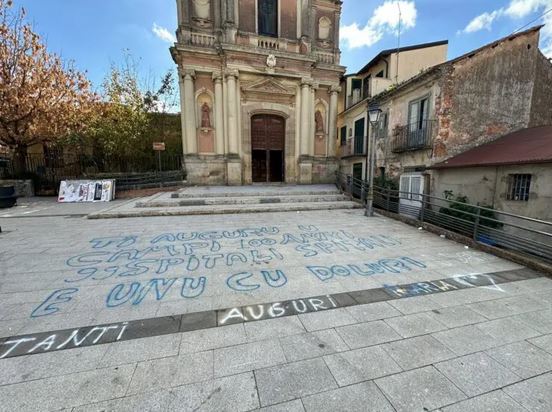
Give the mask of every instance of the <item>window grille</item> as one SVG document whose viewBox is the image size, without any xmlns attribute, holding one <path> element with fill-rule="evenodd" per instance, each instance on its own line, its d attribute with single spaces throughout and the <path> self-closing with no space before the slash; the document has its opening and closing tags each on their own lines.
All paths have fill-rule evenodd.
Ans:
<svg viewBox="0 0 552 412">
<path fill-rule="evenodd" d="M 507 200 L 520 201 L 528 201 L 529 199 L 530 188 L 531 180 L 531 174 L 509 174 L 508 185 Z"/>
</svg>

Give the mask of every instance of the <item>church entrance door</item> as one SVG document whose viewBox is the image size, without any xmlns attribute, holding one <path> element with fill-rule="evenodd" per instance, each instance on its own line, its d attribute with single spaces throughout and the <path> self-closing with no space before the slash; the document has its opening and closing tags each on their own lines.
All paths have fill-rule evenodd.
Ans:
<svg viewBox="0 0 552 412">
<path fill-rule="evenodd" d="M 284 159 L 285 137 L 285 119 L 275 115 L 261 114 L 253 116 L 251 120 L 252 162 L 252 178 L 253 182 L 284 182 Z"/>
</svg>

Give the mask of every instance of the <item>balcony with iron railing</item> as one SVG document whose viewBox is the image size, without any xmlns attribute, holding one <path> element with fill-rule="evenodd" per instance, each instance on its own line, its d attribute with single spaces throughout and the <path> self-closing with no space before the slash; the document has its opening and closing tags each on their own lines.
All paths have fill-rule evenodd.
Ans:
<svg viewBox="0 0 552 412">
<path fill-rule="evenodd" d="M 393 132 L 392 151 L 396 153 L 426 149 L 431 148 L 432 144 L 433 131 L 435 126 L 436 121 L 426 119 L 395 128 Z"/>
</svg>

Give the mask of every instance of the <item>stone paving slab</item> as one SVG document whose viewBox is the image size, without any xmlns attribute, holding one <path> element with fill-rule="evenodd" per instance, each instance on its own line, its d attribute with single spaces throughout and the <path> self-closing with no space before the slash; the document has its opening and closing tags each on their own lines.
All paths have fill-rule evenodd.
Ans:
<svg viewBox="0 0 552 412">
<path fill-rule="evenodd" d="M 466 399 L 466 395 L 462 392 L 450 381 L 432 366 L 428 366 L 423 368 L 405 372 L 376 380 L 376 383 L 390 401 L 396 411 L 425 411 L 440 408 L 457 402 Z"/>
<path fill-rule="evenodd" d="M 330 410 L 343 409 L 394 410 L 437 409 L 463 410 L 493 408 L 504 410 L 519 405 L 531 410 L 550 410 L 551 302 L 552 281 L 541 274 L 385 218 L 366 219 L 357 211 L 322 212 L 119 220 L 115 223 L 77 218 L 51 217 L 2 220 L 10 230 L 0 235 L 0 303 L 0 348 L 14 346 L 5 342 L 22 332 L 37 339 L 16 347 L 17 357 L 0 359 L 0 397 L 2 410 L 184 410 Z M 225 255 L 209 269 L 201 256 L 219 253 Z"/>
</svg>

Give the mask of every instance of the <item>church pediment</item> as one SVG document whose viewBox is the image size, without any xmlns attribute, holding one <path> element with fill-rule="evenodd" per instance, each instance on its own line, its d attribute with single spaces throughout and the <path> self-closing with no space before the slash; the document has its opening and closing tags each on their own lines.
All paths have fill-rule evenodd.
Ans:
<svg viewBox="0 0 552 412">
<path fill-rule="evenodd" d="M 269 78 L 270 79 L 264 79 L 260 81 L 247 85 L 242 88 L 242 91 L 247 94 L 250 93 L 256 93 L 287 95 L 290 96 L 295 94 L 294 91 L 290 90 L 285 87 L 279 82 L 273 79 Z"/>
</svg>

